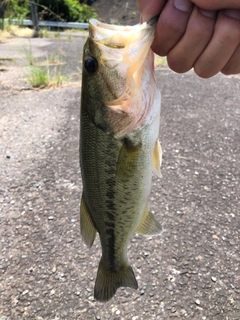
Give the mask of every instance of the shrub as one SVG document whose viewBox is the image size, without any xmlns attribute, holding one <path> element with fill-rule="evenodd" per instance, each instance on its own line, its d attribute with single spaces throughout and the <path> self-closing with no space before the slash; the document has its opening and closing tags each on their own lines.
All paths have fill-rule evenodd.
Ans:
<svg viewBox="0 0 240 320">
<path fill-rule="evenodd" d="M 96 12 L 89 6 L 85 4 L 80 4 L 78 0 L 39 0 L 38 3 L 39 7 L 38 10 L 40 19 L 45 20 L 71 21 L 73 22 L 77 21 L 82 22 L 87 22 L 90 18 L 97 17 Z"/>
<path fill-rule="evenodd" d="M 7 18 L 14 19 L 12 18 L 19 19 L 24 19 L 30 15 L 30 10 L 29 1 L 27 0 L 5 0 L 6 4 L 7 4 L 7 8 L 5 11 L 5 15 Z"/>
<path fill-rule="evenodd" d="M 96 12 L 89 6 L 85 4 L 81 4 L 78 0 L 36 0 L 37 8 L 40 20 L 65 21 L 72 21 L 87 22 L 90 18 L 97 17 Z M 10 18 L 23 19 L 30 17 L 30 11 L 29 0 L 3 0 L 7 5 L 7 9 L 5 10 L 5 14 L 6 18 Z"/>
</svg>

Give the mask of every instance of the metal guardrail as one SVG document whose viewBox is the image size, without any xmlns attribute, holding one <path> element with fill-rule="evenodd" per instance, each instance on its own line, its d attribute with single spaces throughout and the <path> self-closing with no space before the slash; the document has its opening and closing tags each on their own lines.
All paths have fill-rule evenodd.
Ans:
<svg viewBox="0 0 240 320">
<path fill-rule="evenodd" d="M 52 27 L 57 27 L 75 29 L 88 29 L 88 23 L 70 22 L 64 22 L 46 21 L 39 21 L 39 26 L 51 28 Z M 15 25 L 31 26 L 33 25 L 32 20 L 26 20 L 8 19 L 4 19 L 4 23 L 9 23 Z"/>
</svg>

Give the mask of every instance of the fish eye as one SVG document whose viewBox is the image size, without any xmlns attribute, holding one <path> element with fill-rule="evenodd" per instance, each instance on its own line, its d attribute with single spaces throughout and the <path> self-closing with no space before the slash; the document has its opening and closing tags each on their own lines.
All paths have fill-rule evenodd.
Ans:
<svg viewBox="0 0 240 320">
<path fill-rule="evenodd" d="M 90 74 L 95 74 L 98 69 L 98 61 L 93 57 L 90 56 L 86 58 L 84 62 L 84 67 L 86 71 Z"/>
</svg>

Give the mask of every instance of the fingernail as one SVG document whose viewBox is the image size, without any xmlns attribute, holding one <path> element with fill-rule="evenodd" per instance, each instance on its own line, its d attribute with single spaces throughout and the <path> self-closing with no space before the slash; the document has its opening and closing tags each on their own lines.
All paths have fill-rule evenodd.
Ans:
<svg viewBox="0 0 240 320">
<path fill-rule="evenodd" d="M 228 16 L 229 17 L 234 18 L 238 20 L 240 20 L 240 10 L 238 9 L 226 9 L 228 10 L 224 10 L 224 15 Z"/>
<path fill-rule="evenodd" d="M 174 4 L 175 8 L 181 11 L 186 12 L 190 11 L 192 7 L 192 2 L 189 0 L 174 0 Z"/>
<path fill-rule="evenodd" d="M 212 10 L 207 10 L 199 9 L 199 12 L 203 15 L 210 18 L 214 18 L 215 17 L 217 12 Z"/>
</svg>

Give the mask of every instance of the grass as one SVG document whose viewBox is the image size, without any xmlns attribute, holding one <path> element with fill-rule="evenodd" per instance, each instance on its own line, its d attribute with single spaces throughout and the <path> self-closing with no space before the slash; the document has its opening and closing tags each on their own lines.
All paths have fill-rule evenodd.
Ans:
<svg viewBox="0 0 240 320">
<path fill-rule="evenodd" d="M 69 77 L 64 76 L 62 70 L 62 65 L 64 64 L 62 60 L 62 53 L 54 53 L 45 59 L 40 61 L 35 57 L 30 43 L 28 47 L 23 47 L 23 54 L 27 62 L 28 70 L 25 75 L 28 82 L 32 87 L 37 88 L 44 88 L 57 87 L 61 85 L 65 82 L 69 81 Z M 0 40 L 6 39 L 10 37 L 33 37 L 33 30 L 26 28 L 20 28 L 17 26 L 9 25 L 5 25 L 5 30 L 3 31 L 0 30 Z M 0 58 L 0 72 L 7 70 L 4 67 L 7 62 L 12 62 L 15 60 L 8 58 Z M 59 33 L 51 33 L 51 37 L 58 38 L 62 35 L 58 32 Z M 48 36 L 49 32 L 45 29 L 42 30 L 43 33 L 42 36 Z"/>
<path fill-rule="evenodd" d="M 49 38 L 50 36 L 50 34 L 47 28 L 41 28 L 39 32 L 39 37 L 44 38 Z"/>
<path fill-rule="evenodd" d="M 54 53 L 50 55 L 48 59 L 49 64 L 62 64 L 62 59 L 60 54 L 58 53 Z"/>
<path fill-rule="evenodd" d="M 35 58 L 33 54 L 32 49 L 30 42 L 29 41 L 29 46 L 28 48 L 24 47 L 23 50 L 24 55 L 29 65 L 34 66 L 35 64 Z"/>
<path fill-rule="evenodd" d="M 57 87 L 59 86 L 68 80 L 68 78 L 62 74 L 62 66 L 63 64 L 60 53 L 54 53 L 48 57 L 43 61 L 37 62 L 32 52 L 31 45 L 28 50 L 25 47 L 24 50 L 25 56 L 28 62 L 29 68 L 28 72 L 26 76 L 28 82 L 32 87 L 36 88 Z"/>
<path fill-rule="evenodd" d="M 4 30 L 0 30 L 0 40 L 2 40 L 13 37 L 25 37 L 29 38 L 33 36 L 34 32 L 32 29 L 26 28 L 21 28 L 17 26 L 7 24 L 9 25 L 5 25 L 5 29 Z"/>
<path fill-rule="evenodd" d="M 39 87 L 41 88 L 49 86 L 50 82 L 50 73 L 48 68 L 44 67 L 34 66 L 30 66 L 29 73 L 27 76 L 28 83 L 29 82 L 32 86 L 33 87 Z"/>
<path fill-rule="evenodd" d="M 50 70 L 49 66 L 31 66 L 28 74 L 27 77 L 28 82 L 35 88 L 44 88 L 57 87 L 66 82 L 67 78 L 66 77 L 62 75 L 61 71 L 57 68 L 52 69 L 54 70 Z"/>
</svg>

